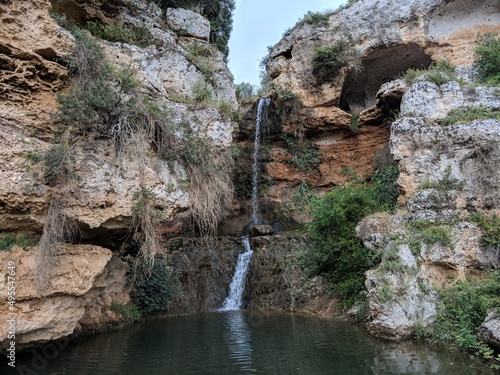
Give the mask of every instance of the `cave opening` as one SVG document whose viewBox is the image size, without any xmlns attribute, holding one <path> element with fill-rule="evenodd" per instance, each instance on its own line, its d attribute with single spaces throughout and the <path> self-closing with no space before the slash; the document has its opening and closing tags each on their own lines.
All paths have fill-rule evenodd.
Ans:
<svg viewBox="0 0 500 375">
<path fill-rule="evenodd" d="M 423 69 L 428 68 L 432 61 L 429 55 L 427 55 L 422 47 L 414 43 L 409 43 L 375 50 L 362 60 L 363 69 L 361 73 L 357 72 L 350 72 L 345 79 L 340 100 L 340 108 L 351 113 L 359 113 L 375 104 L 376 95 L 381 85 L 397 78 L 410 68 Z"/>
</svg>

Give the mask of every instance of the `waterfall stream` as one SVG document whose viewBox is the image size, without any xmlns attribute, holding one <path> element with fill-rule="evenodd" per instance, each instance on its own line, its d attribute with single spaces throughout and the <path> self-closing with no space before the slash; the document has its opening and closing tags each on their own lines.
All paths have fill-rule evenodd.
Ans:
<svg viewBox="0 0 500 375">
<path fill-rule="evenodd" d="M 242 238 L 244 252 L 239 255 L 235 271 L 230 286 L 229 294 L 224 301 L 221 311 L 238 310 L 242 305 L 246 279 L 253 252 L 250 246 L 248 234 Z M 267 108 L 270 102 L 269 98 L 260 98 L 258 105 L 255 132 L 255 136 L 253 158 L 252 200 L 252 223 L 257 223 L 258 201 L 258 188 L 260 155 L 259 154 L 261 133 L 267 131 Z"/>
</svg>

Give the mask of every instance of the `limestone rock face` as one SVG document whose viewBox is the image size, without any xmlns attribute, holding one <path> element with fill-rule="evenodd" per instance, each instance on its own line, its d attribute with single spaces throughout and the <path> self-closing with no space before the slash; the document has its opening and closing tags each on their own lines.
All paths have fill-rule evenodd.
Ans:
<svg viewBox="0 0 500 375">
<path fill-rule="evenodd" d="M 35 248 L 25 251 L 19 247 L 14 247 L 13 252 L 0 252 L 0 263 L 3 267 L 1 278 L 3 284 L 1 289 L 5 291 L 7 266 L 10 261 L 15 263 L 16 299 L 14 311 L 9 310 L 6 292 L 0 298 L 2 316 L 9 316 L 13 312 L 16 318 L 16 342 L 20 345 L 57 339 L 70 334 L 79 329 L 84 321 L 89 328 L 97 328 L 105 322 L 112 321 L 111 302 L 126 304 L 129 299 L 128 293 L 124 291 L 128 267 L 108 250 L 98 246 L 86 245 L 68 245 L 53 258 L 45 278 L 47 285 L 42 291 L 37 290 L 35 279 Z M 5 344 L 8 332 L 6 325 L 2 325 L 0 332 L 0 342 Z"/>
<path fill-rule="evenodd" d="M 211 78 L 207 85 L 217 100 L 224 101 L 236 108 L 235 88 L 223 55 L 207 44 L 208 21 L 188 10 L 168 10 L 173 29 L 165 28 L 161 10 L 155 4 L 136 0 L 132 1 L 136 9 L 133 15 L 122 1 L 105 2 L 98 0 L 79 2 L 68 0 L 38 0 L 28 3 L 16 0 L 0 3 L 0 61 L 0 84 L 3 95 L 0 100 L 0 160 L 3 167 L 0 172 L 0 223 L 3 231 L 41 231 L 51 199 L 55 197 L 53 189 L 42 181 L 43 168 L 33 163 L 31 157 L 40 158 L 50 147 L 56 126 L 51 119 L 51 114 L 57 110 L 56 95 L 61 92 L 69 78 L 67 69 L 54 61 L 69 55 L 75 46 L 73 36 L 54 21 L 48 14 L 51 10 L 64 15 L 70 20 L 84 24 L 88 21 L 98 19 L 102 22 L 121 22 L 127 27 L 148 28 L 150 45 L 141 47 L 125 43 L 100 41 L 110 61 L 116 66 L 130 68 L 148 95 L 159 100 L 174 125 L 187 124 L 193 134 L 208 137 L 217 147 L 228 148 L 231 142 L 234 123 L 222 116 L 216 108 L 193 107 L 190 102 L 195 86 L 206 79 L 197 65 L 189 59 L 190 49 L 200 44 L 211 50 Z M 126 150 L 119 156 L 110 141 L 99 139 L 80 139 L 71 146 L 71 156 L 75 177 L 71 187 L 65 194 L 65 214 L 78 222 L 86 236 L 100 236 L 107 230 L 115 231 L 121 236 L 129 230 L 133 194 L 143 187 L 150 189 L 162 202 L 165 221 L 171 220 L 189 207 L 189 195 L 184 184 L 188 177 L 183 166 L 176 162 L 170 164 L 158 158 L 151 148 L 134 154 L 133 150 Z"/>
<path fill-rule="evenodd" d="M 401 115 L 404 116 L 424 117 L 433 120 L 444 119 L 451 110 L 466 106 L 480 106 L 496 110 L 500 109 L 500 98 L 494 95 L 495 88 L 478 86 L 464 92 L 458 82 L 449 82 L 440 86 L 433 83 L 424 81 L 414 84 L 409 91 L 403 95 L 401 105 Z"/>
<path fill-rule="evenodd" d="M 198 14 L 186 9 L 178 8 L 169 8 L 166 13 L 169 26 L 172 30 L 181 35 L 201 39 L 207 41 L 210 34 L 210 22 Z"/>
<path fill-rule="evenodd" d="M 398 182 L 400 193 L 399 202 L 404 205 L 423 185 L 446 186 L 455 190 L 457 195 L 456 202 L 458 208 L 473 207 L 483 209 L 499 209 L 499 187 L 500 176 L 496 164 L 500 157 L 498 145 L 500 138 L 500 122 L 495 120 L 475 121 L 471 124 L 457 125 L 445 127 L 437 126 L 427 126 L 423 118 L 410 118 L 400 119 L 392 125 L 391 134 L 391 151 L 395 159 L 399 163 L 400 175 Z"/>
</svg>

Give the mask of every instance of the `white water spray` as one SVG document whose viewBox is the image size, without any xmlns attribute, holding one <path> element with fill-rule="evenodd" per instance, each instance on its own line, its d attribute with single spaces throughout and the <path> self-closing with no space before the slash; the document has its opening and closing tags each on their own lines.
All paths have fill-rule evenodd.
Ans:
<svg viewBox="0 0 500 375">
<path fill-rule="evenodd" d="M 229 294 L 224 301 L 223 306 L 220 310 L 223 311 L 238 310 L 242 305 L 246 279 L 253 252 L 250 247 L 248 235 L 242 238 L 244 253 L 239 255 L 235 272 L 231 281 Z M 270 99 L 260 98 L 258 105 L 256 123 L 253 159 L 252 213 L 252 222 L 257 223 L 258 201 L 259 156 L 260 144 L 260 135 L 262 130 L 267 131 L 267 107 L 270 103 Z"/>
</svg>

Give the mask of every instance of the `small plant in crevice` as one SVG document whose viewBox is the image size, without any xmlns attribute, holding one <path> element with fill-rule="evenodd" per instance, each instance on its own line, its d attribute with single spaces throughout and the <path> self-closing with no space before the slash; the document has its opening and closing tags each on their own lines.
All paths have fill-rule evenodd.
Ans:
<svg viewBox="0 0 500 375">
<path fill-rule="evenodd" d="M 485 263 L 492 268 L 500 268 L 500 216 L 493 214 L 488 215 L 488 214 L 476 212 L 470 215 L 469 220 L 477 224 L 482 229 L 481 245 L 485 259 Z"/>
<path fill-rule="evenodd" d="M 134 289 L 131 293 L 133 303 L 141 309 L 142 313 L 149 314 L 156 312 L 167 311 L 178 291 L 179 284 L 177 276 L 167 264 L 163 260 L 158 260 L 150 271 L 137 272 L 134 282 Z"/>
<path fill-rule="evenodd" d="M 329 82 L 335 79 L 341 69 L 348 66 L 349 64 L 356 56 L 354 48 L 345 40 L 340 40 L 329 46 L 323 47 L 315 47 L 312 62 L 312 73 L 316 78 L 319 83 Z"/>
<path fill-rule="evenodd" d="M 304 135 L 304 127 L 301 118 L 301 112 L 303 105 L 298 96 L 286 88 L 274 83 L 271 83 L 269 89 L 271 100 L 272 98 L 273 105 L 269 121 L 271 123 L 277 123 L 282 126 L 286 124 L 292 126 L 294 137 L 301 141 Z"/>
<path fill-rule="evenodd" d="M 480 105 L 481 106 L 459 107 L 461 108 L 452 109 L 448 114 L 446 118 L 440 121 L 440 124 L 444 126 L 449 126 L 459 124 L 465 124 L 470 123 L 475 120 L 494 119 L 500 121 L 500 111 L 495 111 L 490 108 Z"/>
<path fill-rule="evenodd" d="M 86 28 L 94 37 L 114 42 L 123 42 L 136 45 L 142 47 L 146 47 L 151 40 L 148 37 L 148 29 L 145 24 L 141 27 L 129 26 L 122 23 L 122 22 L 114 24 L 100 24 L 96 22 L 88 22 Z"/>
<path fill-rule="evenodd" d="M 310 141 L 298 140 L 295 138 L 287 135 L 283 135 L 282 138 L 288 151 L 291 156 L 286 162 L 295 167 L 301 171 L 310 173 L 318 167 L 321 161 L 321 152 L 319 151 L 319 147 Z"/>
<path fill-rule="evenodd" d="M 358 133 L 359 129 L 358 119 L 359 115 L 352 115 L 351 117 L 351 121 L 349 127 L 349 131 L 350 129 L 351 133 L 356 134 Z"/>
<path fill-rule="evenodd" d="M 42 159 L 44 163 L 44 170 L 43 174 L 44 178 L 44 183 L 48 185 L 53 185 L 62 178 L 69 175 L 68 162 L 70 154 L 68 149 L 66 145 L 60 144 L 55 144 L 49 149 L 44 153 Z"/>
<path fill-rule="evenodd" d="M 403 74 L 401 78 L 410 86 L 417 82 L 422 81 L 428 81 L 440 85 L 444 84 L 451 81 L 457 81 L 458 78 L 455 72 L 455 67 L 447 60 L 444 59 L 437 62 L 432 63 L 427 69 L 420 69 L 410 68 Z"/>
<path fill-rule="evenodd" d="M 31 247 L 35 246 L 38 242 L 38 238 L 32 235 L 25 233 L 18 234 L 0 234 L 0 251 L 10 252 L 14 245 L 21 247 L 24 251 Z"/>
</svg>

